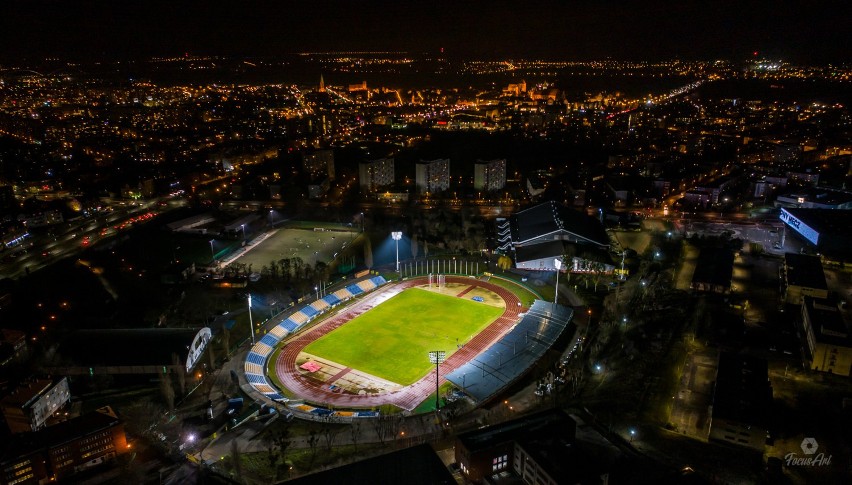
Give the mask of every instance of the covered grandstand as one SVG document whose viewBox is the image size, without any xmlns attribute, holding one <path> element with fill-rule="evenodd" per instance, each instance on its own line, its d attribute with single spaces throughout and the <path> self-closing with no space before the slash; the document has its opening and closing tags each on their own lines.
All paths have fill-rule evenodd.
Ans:
<svg viewBox="0 0 852 485">
<path fill-rule="evenodd" d="M 374 276 L 350 285 L 327 295 L 293 313 L 272 329 L 255 344 L 247 356 L 244 366 L 247 381 L 258 391 L 268 398 L 279 402 L 285 398 L 268 382 L 265 371 L 266 363 L 277 345 L 284 337 L 298 330 L 307 323 L 325 311 L 358 295 L 371 291 L 387 282 L 383 276 Z"/>
<path fill-rule="evenodd" d="M 540 204 L 517 213 L 510 218 L 497 220 L 497 249 L 505 253 L 514 252 L 516 268 L 545 271 L 555 271 L 554 259 L 570 256 L 565 262 L 571 267 L 571 271 L 583 272 L 587 260 L 610 265 L 609 248 L 609 237 L 600 221 L 584 213 L 563 206 L 553 201 Z"/>
<path fill-rule="evenodd" d="M 468 362 L 447 374 L 445 378 L 479 403 L 488 401 L 528 372 L 562 334 L 569 325 L 574 311 L 570 308 L 536 299 L 530 309 L 522 318 L 506 335 Z"/>
</svg>

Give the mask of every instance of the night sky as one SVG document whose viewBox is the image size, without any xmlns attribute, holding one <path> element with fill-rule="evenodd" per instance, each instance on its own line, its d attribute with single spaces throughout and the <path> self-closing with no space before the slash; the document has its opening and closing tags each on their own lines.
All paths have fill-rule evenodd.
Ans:
<svg viewBox="0 0 852 485">
<path fill-rule="evenodd" d="M 498 1 L 464 0 L 376 1 L 364 0 L 259 2 L 235 0 L 231 2 L 115 0 L 4 0 L 0 6 L 0 59 L 8 61 L 54 57 L 83 60 L 117 59 L 190 54 L 265 56 L 304 51 L 380 51 L 437 52 L 442 46 L 448 56 L 494 58 L 519 57 L 650 60 L 676 58 L 745 60 L 756 50 L 763 56 L 805 63 L 852 62 L 851 1 L 783 0 L 759 1 L 718 0 L 703 2 L 681 1 Z"/>
</svg>

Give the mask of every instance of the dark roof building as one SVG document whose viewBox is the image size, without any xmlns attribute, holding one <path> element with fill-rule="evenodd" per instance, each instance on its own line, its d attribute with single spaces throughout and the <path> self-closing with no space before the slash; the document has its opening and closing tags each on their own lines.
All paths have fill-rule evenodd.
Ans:
<svg viewBox="0 0 852 485">
<path fill-rule="evenodd" d="M 122 423 L 110 407 L 105 407 L 96 411 L 79 416 L 35 432 L 14 435 L 8 439 L 0 440 L 0 484 L 41 483 L 60 481 L 73 474 L 104 463 L 129 450 Z"/>
<path fill-rule="evenodd" d="M 726 294 L 730 293 L 733 271 L 734 255 L 731 250 L 724 248 L 702 248 L 700 254 L 690 286 L 691 289 Z"/>
<path fill-rule="evenodd" d="M 498 219 L 498 244 L 500 249 L 507 250 L 511 248 L 515 253 L 515 260 L 517 268 L 550 271 L 556 271 L 554 259 L 561 258 L 565 255 L 585 252 L 592 255 L 591 260 L 606 264 L 612 263 L 606 251 L 609 247 L 609 238 L 601 222 L 586 214 L 563 206 L 553 201 L 549 201 L 516 213 L 508 221 Z M 576 261 L 562 261 L 569 270 L 583 271 L 584 265 Z M 584 258 L 576 257 L 575 260 Z"/>
<path fill-rule="evenodd" d="M 99 330 L 79 330 L 67 336 L 60 344 L 58 354 L 71 365 L 52 368 L 52 372 L 65 375 L 94 374 L 147 374 L 163 372 L 163 368 L 169 368 L 175 365 L 173 354 L 178 356 L 178 367 L 183 366 L 188 354 L 188 350 L 199 329 L 161 329 L 121 329 Z"/>
<path fill-rule="evenodd" d="M 793 234 L 827 257 L 845 260 L 852 258 L 852 247 L 848 244 L 852 239 L 852 210 L 789 208 L 782 208 L 779 219 L 786 224 L 787 234 Z"/>
<path fill-rule="evenodd" d="M 772 403 L 772 389 L 768 379 L 768 365 L 766 360 L 744 355 L 722 352 L 720 356 L 713 398 L 710 428 L 710 440 L 724 441 L 762 451 L 765 445 L 769 426 L 767 415 Z"/>
<path fill-rule="evenodd" d="M 785 302 L 792 304 L 800 304 L 804 295 L 823 299 L 828 297 L 828 290 L 825 276 L 820 258 L 812 256 L 786 252 L 784 269 L 785 279 Z"/>
<path fill-rule="evenodd" d="M 810 368 L 814 370 L 847 376 L 852 375 L 852 335 L 836 304 L 832 301 L 804 296 L 802 306 L 802 323 L 807 344 L 807 356 L 810 361 Z"/>
</svg>

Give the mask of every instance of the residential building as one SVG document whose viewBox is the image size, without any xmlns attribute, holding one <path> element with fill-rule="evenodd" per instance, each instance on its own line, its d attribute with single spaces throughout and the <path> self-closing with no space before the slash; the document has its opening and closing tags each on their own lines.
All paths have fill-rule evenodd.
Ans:
<svg viewBox="0 0 852 485">
<path fill-rule="evenodd" d="M 488 161 L 477 160 L 474 169 L 474 190 L 491 191 L 499 190 L 505 187 L 506 181 L 506 159 L 496 159 Z"/>
<path fill-rule="evenodd" d="M 303 157 L 303 169 L 314 178 L 319 179 L 327 178 L 331 180 L 335 180 L 335 159 L 333 150 L 328 149 L 324 150 L 318 150 L 305 153 Z"/>
<path fill-rule="evenodd" d="M 448 189 L 450 184 L 450 159 L 438 159 L 430 161 L 421 161 L 416 164 L 416 186 L 420 192 L 440 192 Z"/>
<path fill-rule="evenodd" d="M 828 300 L 803 296 L 802 301 L 802 322 L 807 343 L 808 359 L 812 370 L 848 376 L 852 373 L 852 336 L 836 304 Z"/>
<path fill-rule="evenodd" d="M 36 432 L 17 434 L 0 444 L 0 485 L 10 485 L 60 482 L 77 473 L 110 461 L 120 454 L 129 451 L 130 446 L 127 442 L 123 425 L 111 408 L 107 406 L 97 410 L 43 429 Z"/>
<path fill-rule="evenodd" d="M 373 191 L 380 187 L 391 186 L 394 182 L 394 158 L 384 158 L 362 163 L 359 165 L 359 184 L 362 190 Z"/>
<path fill-rule="evenodd" d="M 35 379 L 24 382 L 0 400 L 0 409 L 11 433 L 20 433 L 34 431 L 44 427 L 51 416 L 67 404 L 70 400 L 70 392 L 67 378 L 63 377 L 57 381 L 50 379 Z"/>
</svg>

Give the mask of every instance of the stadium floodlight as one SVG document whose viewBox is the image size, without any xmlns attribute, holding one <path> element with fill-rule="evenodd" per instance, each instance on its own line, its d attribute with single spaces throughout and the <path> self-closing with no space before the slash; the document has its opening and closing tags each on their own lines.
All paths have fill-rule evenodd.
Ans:
<svg viewBox="0 0 852 485">
<path fill-rule="evenodd" d="M 396 243 L 396 270 L 398 273 L 400 269 L 399 266 L 399 240 L 400 240 L 402 236 L 402 232 L 399 231 L 395 231 L 391 233 L 392 238 Z"/>
<path fill-rule="evenodd" d="M 255 335 L 253 323 L 251 310 L 252 306 L 252 299 L 251 294 L 248 294 L 247 301 L 248 299 L 248 311 L 251 333 L 251 338 L 252 346 L 256 345 L 255 344 Z"/>
<path fill-rule="evenodd" d="M 430 362 L 436 365 L 436 411 L 440 411 L 439 379 L 439 365 L 444 362 L 446 355 L 446 351 L 428 351 Z"/>
<path fill-rule="evenodd" d="M 558 299 L 558 284 L 559 274 L 561 270 L 562 265 L 562 261 L 561 258 L 557 258 L 553 260 L 556 268 L 556 280 L 555 289 L 554 304 L 556 304 Z"/>
</svg>

